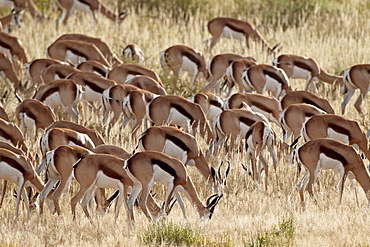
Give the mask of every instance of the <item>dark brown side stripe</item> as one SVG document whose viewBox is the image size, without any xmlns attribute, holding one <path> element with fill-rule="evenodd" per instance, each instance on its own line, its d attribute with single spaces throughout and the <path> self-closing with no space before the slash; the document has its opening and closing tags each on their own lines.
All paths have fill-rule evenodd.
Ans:
<svg viewBox="0 0 370 247">
<path fill-rule="evenodd" d="M 96 84 L 88 80 L 83 79 L 84 84 L 87 86 L 88 86 L 94 91 L 102 94 L 105 89 L 104 89 L 100 87 Z"/>
<path fill-rule="evenodd" d="M 250 126 L 256 122 L 256 121 L 245 117 L 241 117 L 239 118 L 240 122 L 241 122 L 249 126 Z"/>
<path fill-rule="evenodd" d="M 184 52 L 183 55 L 184 56 L 185 56 L 194 63 L 197 64 L 198 67 L 201 65 L 200 62 L 192 53 L 188 52 Z"/>
<path fill-rule="evenodd" d="M 312 70 L 307 64 L 297 61 L 293 63 L 295 64 L 294 65 L 305 70 L 312 72 Z"/>
<path fill-rule="evenodd" d="M 303 98 L 303 103 L 309 104 L 315 106 L 320 109 L 324 111 L 326 110 L 323 109 L 318 105 L 314 102 L 309 99 L 305 98 Z"/>
<path fill-rule="evenodd" d="M 23 173 L 25 172 L 24 168 L 20 165 L 19 164 L 17 161 L 9 157 L 5 156 L 0 156 L 0 162 L 4 162 Z"/>
<path fill-rule="evenodd" d="M 166 139 L 170 140 L 172 142 L 177 146 L 181 148 L 183 150 L 187 152 L 190 151 L 190 150 L 186 144 L 179 139 L 175 137 L 170 135 L 166 135 Z"/>
<path fill-rule="evenodd" d="M 54 86 L 50 88 L 46 91 L 45 92 L 39 100 L 42 102 L 48 97 L 50 96 L 54 93 L 58 91 L 59 87 L 58 86 Z"/>
<path fill-rule="evenodd" d="M 275 73 L 268 70 L 263 70 L 263 73 L 274 79 L 280 83 L 281 84 L 285 84 L 285 82 Z"/>
<path fill-rule="evenodd" d="M 345 157 L 331 149 L 329 149 L 323 146 L 320 146 L 320 152 L 324 154 L 328 157 L 339 161 L 344 165 L 348 164 L 347 163 L 347 159 L 346 161 Z"/>
<path fill-rule="evenodd" d="M 67 47 L 68 51 L 69 50 L 76 55 L 79 56 L 86 58 L 88 60 L 87 56 L 85 56 L 87 55 L 81 52 L 77 49 L 71 48 L 72 47 Z"/>
<path fill-rule="evenodd" d="M 175 108 L 178 111 L 183 115 L 185 116 L 193 122 L 194 120 L 191 114 L 190 114 L 180 105 L 173 103 L 171 103 L 170 106 L 171 108 Z"/>
<path fill-rule="evenodd" d="M 160 160 L 154 159 L 152 159 L 152 164 L 158 165 L 160 168 L 168 173 L 173 176 L 176 177 L 176 171 L 170 166 L 166 163 Z"/>
<path fill-rule="evenodd" d="M 328 127 L 331 128 L 338 133 L 343 134 L 349 136 L 351 136 L 350 133 L 351 135 L 350 131 L 349 131 L 346 129 L 340 126 L 335 124 L 330 123 L 329 122 Z"/>
<path fill-rule="evenodd" d="M 215 106 L 219 108 L 222 108 L 222 104 L 217 100 L 210 100 L 210 104 Z"/>
</svg>

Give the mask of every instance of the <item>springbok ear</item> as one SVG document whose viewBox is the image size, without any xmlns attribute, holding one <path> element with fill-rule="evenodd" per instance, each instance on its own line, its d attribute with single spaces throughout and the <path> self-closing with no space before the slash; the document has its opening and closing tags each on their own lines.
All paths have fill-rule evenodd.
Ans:
<svg viewBox="0 0 370 247">
<path fill-rule="evenodd" d="M 119 194 L 119 190 L 116 190 L 114 194 L 110 197 L 107 199 L 108 208 L 110 208 L 110 207 L 115 199 L 116 199 Z"/>
<path fill-rule="evenodd" d="M 210 217 L 211 219 L 213 212 L 214 214 L 214 211 L 215 207 L 223 196 L 223 194 L 222 194 L 218 196 L 211 201 L 209 206 L 209 210 L 211 214 Z"/>
<path fill-rule="evenodd" d="M 214 194 L 207 198 L 206 203 L 207 208 L 211 203 L 211 200 L 216 197 L 218 196 L 217 192 L 216 194 Z"/>
<path fill-rule="evenodd" d="M 166 210 L 166 213 L 168 216 L 171 211 L 173 207 L 177 201 L 178 200 L 173 198 L 175 197 L 171 197 L 170 202 L 169 200 L 169 205 L 167 211 L 165 208 L 165 202 L 162 203 L 161 208 L 162 210 Z"/>
<path fill-rule="evenodd" d="M 225 186 L 226 184 L 226 180 L 228 175 L 230 171 L 230 163 L 229 161 L 225 161 L 228 163 L 228 166 L 225 172 L 225 174 L 223 177 L 221 174 L 221 167 L 223 166 L 223 162 L 222 161 L 218 169 L 218 177 L 220 181 L 220 184 Z"/>
</svg>

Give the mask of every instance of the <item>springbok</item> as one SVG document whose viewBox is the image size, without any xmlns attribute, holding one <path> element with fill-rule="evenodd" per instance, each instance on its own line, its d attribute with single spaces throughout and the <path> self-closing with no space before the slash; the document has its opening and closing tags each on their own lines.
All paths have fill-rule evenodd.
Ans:
<svg viewBox="0 0 370 247">
<path fill-rule="evenodd" d="M 57 42 L 61 40 L 73 40 L 82 41 L 94 44 L 101 52 L 110 64 L 115 65 L 122 64 L 123 62 L 114 54 L 106 43 L 100 38 L 90 36 L 82 34 L 72 33 L 68 33 L 70 34 L 63 34 L 53 42 Z"/>
<path fill-rule="evenodd" d="M 221 86 L 221 82 L 224 78 L 228 67 L 229 67 L 232 62 L 241 59 L 248 59 L 255 62 L 255 59 L 251 57 L 245 57 L 239 54 L 231 53 L 226 53 L 222 54 L 219 54 L 215 56 L 210 60 L 208 61 L 207 66 L 208 71 L 209 75 L 209 79 L 204 89 L 204 93 L 209 91 L 213 88 L 215 89 L 215 93 L 218 95 L 220 94 Z"/>
<path fill-rule="evenodd" d="M 154 123 L 155 126 L 161 125 L 165 125 L 172 124 L 180 126 L 185 129 L 186 132 L 189 132 L 195 136 L 198 128 L 202 138 L 208 143 L 212 140 L 213 134 L 211 129 L 207 121 L 205 114 L 199 104 L 193 102 L 181 96 L 175 95 L 161 95 L 152 100 L 149 104 L 147 110 L 147 118 Z"/>
<path fill-rule="evenodd" d="M 57 0 L 57 4 L 61 11 L 60 15 L 57 17 L 56 24 L 57 28 L 58 28 L 60 20 L 63 19 L 63 25 L 67 25 L 69 18 L 75 9 L 83 11 L 90 13 L 93 19 L 93 22 L 96 26 L 97 22 L 96 13 L 101 13 L 102 14 L 112 21 L 119 24 L 126 18 L 127 14 L 126 12 L 120 12 L 118 15 L 110 10 L 102 3 L 98 0 Z"/>
<path fill-rule="evenodd" d="M 225 110 L 214 119 L 212 127 L 215 136 L 212 143 L 206 153 L 207 159 L 210 155 L 218 150 L 219 145 L 228 139 L 230 139 L 230 143 L 226 150 L 232 152 L 235 143 L 240 143 L 241 139 L 245 138 L 246 133 L 252 124 L 258 121 L 262 121 L 268 124 L 269 123 L 266 117 L 260 113 L 251 111 L 246 109 L 228 109 L 230 110 Z M 226 148 L 226 141 L 225 146 Z"/>
<path fill-rule="evenodd" d="M 247 92 L 255 91 L 258 93 L 263 94 L 267 91 L 271 92 L 275 98 L 279 99 L 280 96 L 284 96 L 287 92 L 291 91 L 290 83 L 287 76 L 283 70 L 271 65 L 265 64 L 256 64 L 258 65 L 251 66 L 245 70 L 242 74 L 242 79 L 244 87 Z"/>
<path fill-rule="evenodd" d="M 281 107 L 283 109 L 287 108 L 289 105 L 293 104 L 304 103 L 312 105 L 328 113 L 329 114 L 334 114 L 334 110 L 332 106 L 328 100 L 308 91 L 291 91 L 282 97 L 280 101 Z"/>
<path fill-rule="evenodd" d="M 123 49 L 122 54 L 124 58 L 131 62 L 133 62 L 144 66 L 145 60 L 145 56 L 143 52 L 139 46 L 135 44 L 129 44 L 124 48 Z"/>
<path fill-rule="evenodd" d="M 311 197 L 316 201 L 314 197 L 314 186 L 318 173 L 322 169 L 331 169 L 340 174 L 339 191 L 339 203 L 341 202 L 342 198 L 344 184 L 345 180 L 351 171 L 353 173 L 354 177 L 363 189 L 368 200 L 368 204 L 370 204 L 370 178 L 366 169 L 360 156 L 353 147 L 336 140 L 328 138 L 321 138 L 319 139 L 310 141 L 304 144 L 297 149 L 296 157 L 299 163 L 303 164 L 306 169 L 306 173 L 298 185 L 299 193 L 302 206 L 305 207 L 304 198 L 304 189 L 308 190 Z"/>
<path fill-rule="evenodd" d="M 223 195 L 216 194 L 208 198 L 206 207 L 201 202 L 195 189 L 193 182 L 187 172 L 185 167 L 181 161 L 161 152 L 149 151 L 136 153 L 124 162 L 124 168 L 127 172 L 127 175 L 133 180 L 133 188 L 127 203 L 130 221 L 134 221 L 133 207 L 136 199 L 141 191 L 138 201 L 139 206 L 149 220 L 153 220 L 153 215 L 149 213 L 147 206 L 147 199 L 150 194 L 150 190 L 155 181 L 167 186 L 166 197 L 164 207 L 164 212 L 169 213 L 170 201 L 174 194 L 180 205 L 183 205 L 182 199 L 178 192 L 183 192 L 196 209 L 201 217 L 211 219 L 215 207 Z"/>
<path fill-rule="evenodd" d="M 289 106 L 282 111 L 280 115 L 280 123 L 283 130 L 283 141 L 286 143 L 293 133 L 293 140 L 295 141 L 301 134 L 301 130 L 303 125 L 308 119 L 314 115 L 321 114 L 326 114 L 326 112 L 312 105 L 303 103 L 293 104 Z"/>
<path fill-rule="evenodd" d="M 345 95 L 344 99 L 341 105 L 342 114 L 344 114 L 346 106 L 354 94 L 355 90 L 358 89 L 361 91 L 354 105 L 356 110 L 361 114 L 363 114 L 361 107 L 362 102 L 366 97 L 368 93 L 369 89 L 370 75 L 370 64 L 357 64 L 348 69 L 343 71 L 343 77 L 344 85 L 342 86 L 342 90 Z"/>
<path fill-rule="evenodd" d="M 313 83 L 314 80 L 318 80 L 334 85 L 342 85 L 342 77 L 333 75 L 328 73 L 323 69 L 319 65 L 315 59 L 291 54 L 282 54 L 272 61 L 273 65 L 284 70 L 288 77 L 292 79 L 299 78 L 306 79 L 306 83 L 304 89 L 304 90 L 308 90 L 308 87 L 312 84 L 313 93 L 317 93 L 317 89 L 315 83 Z"/>
<path fill-rule="evenodd" d="M 26 204 L 29 214 L 29 208 L 28 199 L 24 192 L 24 188 L 30 186 L 38 192 L 42 191 L 44 187 L 43 183 L 36 173 L 29 159 L 25 156 L 19 155 L 7 149 L 0 148 L 0 179 L 4 179 L 10 182 L 14 183 L 18 185 L 17 191 L 17 195 L 15 216 L 16 220 L 18 218 L 19 204 L 23 193 L 24 200 L 26 200 Z M 54 213 L 55 209 L 52 201 L 48 195 L 47 199 L 47 203 L 52 213 Z"/>
<path fill-rule="evenodd" d="M 195 82 L 198 77 L 204 78 L 206 81 L 208 78 L 208 72 L 206 66 L 206 61 L 203 53 L 188 46 L 182 45 L 174 45 L 160 52 L 160 63 L 164 69 L 169 68 L 173 73 L 176 77 L 180 77 L 182 71 L 186 71 L 192 75 L 191 80 L 191 85 L 195 87 Z"/>
<path fill-rule="evenodd" d="M 228 97 L 224 102 L 223 109 L 236 109 L 249 108 L 253 111 L 262 113 L 269 121 L 274 123 L 280 126 L 279 120 L 279 116 L 282 110 L 279 101 L 275 98 L 270 96 L 266 96 L 258 93 L 236 93 Z"/>
<path fill-rule="evenodd" d="M 185 166 L 195 166 L 207 181 L 209 186 L 217 193 L 218 187 L 216 172 L 213 167 L 210 166 L 203 154 L 196 139 L 191 135 L 181 130 L 171 126 L 152 126 L 139 136 L 138 141 L 138 146 L 141 151 L 156 151 L 165 153 L 180 160 Z"/>
<path fill-rule="evenodd" d="M 268 54 L 270 54 L 274 57 L 278 49 L 280 49 L 280 44 L 275 45 L 275 47 L 271 48 L 266 41 L 262 36 L 258 30 L 250 23 L 246 21 L 228 17 L 218 17 L 209 21 L 207 26 L 209 32 L 212 36 L 212 38 L 205 41 L 207 44 L 210 43 L 209 47 L 210 53 L 214 46 L 218 43 L 221 37 L 236 39 L 240 41 L 240 50 L 243 51 L 243 42 L 249 50 L 249 42 L 250 39 L 261 44 L 263 48 L 267 50 Z"/>
</svg>

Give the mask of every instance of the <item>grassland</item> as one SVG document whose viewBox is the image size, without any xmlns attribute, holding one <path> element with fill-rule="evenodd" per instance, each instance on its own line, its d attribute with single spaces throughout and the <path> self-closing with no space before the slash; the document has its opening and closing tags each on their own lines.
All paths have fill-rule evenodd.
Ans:
<svg viewBox="0 0 370 247">
<path fill-rule="evenodd" d="M 168 219 L 151 224 L 140 211 L 136 210 L 136 227 L 129 228 L 123 207 L 118 218 L 114 218 L 112 210 L 105 217 L 95 217 L 92 224 L 84 216 L 82 210 L 78 208 L 76 221 L 72 221 L 69 201 L 79 188 L 74 183 L 61 200 L 63 216 L 50 215 L 47 210 L 43 218 L 36 213 L 27 218 L 26 212 L 22 209 L 18 222 L 14 222 L 15 199 L 8 192 L 0 212 L 0 246 L 188 246 L 370 246 L 370 236 L 367 226 L 370 219 L 366 198 L 360 186 L 356 185 L 360 205 L 356 204 L 353 190 L 347 181 L 342 204 L 338 205 L 337 176 L 330 172 L 320 172 L 320 184 L 316 186 L 318 206 L 308 199 L 305 212 L 300 208 L 298 193 L 296 189 L 295 166 L 283 159 L 279 161 L 277 171 L 270 173 L 268 190 L 256 189 L 250 177 L 241 167 L 239 163 L 246 163 L 243 153 L 234 152 L 227 154 L 223 153 L 208 160 L 216 169 L 221 161 L 230 160 L 232 168 L 226 186 L 222 189 L 224 196 L 216 208 L 213 218 L 209 221 L 199 219 L 198 215 L 186 200 L 188 220 L 184 220 L 179 207 L 175 206 Z M 159 52 L 172 45 L 185 44 L 204 52 L 207 59 L 211 58 L 203 41 L 210 38 L 205 26 L 209 19 L 218 16 L 232 16 L 252 21 L 272 46 L 280 41 L 284 45 L 280 53 L 292 53 L 315 58 L 322 67 L 331 73 L 337 74 L 355 64 L 369 62 L 370 25 L 367 2 L 358 1 L 303 1 L 263 1 L 198 1 L 179 1 L 126 1 L 121 4 L 129 11 L 129 15 L 119 27 L 100 15 L 98 25 L 92 25 L 91 16 L 77 11 L 72 17 L 68 26 L 55 29 L 55 21 L 57 8 L 54 2 L 43 1 L 37 2 L 49 17 L 42 23 L 37 23 L 26 14 L 23 27 L 11 33 L 22 41 L 30 60 L 45 57 L 45 48 L 63 33 L 81 33 L 102 38 L 119 57 L 123 48 L 130 43 L 136 43 L 142 48 L 146 56 L 146 66 L 156 71 L 161 77 L 168 93 L 187 96 L 200 91 L 206 82 L 200 80 L 195 90 L 191 91 L 188 77 L 184 76 L 178 79 L 163 73 L 159 63 Z M 121 133 L 116 127 L 106 139 L 107 143 L 118 145 L 131 152 L 137 144 L 129 138 L 129 127 Z M 319 83 L 319 95 L 328 99 L 338 114 L 343 96 L 330 85 Z M 356 120 L 367 130 L 369 126 L 369 98 L 363 102 L 364 116 L 359 115 L 354 109 L 352 98 L 344 116 Z M 229 52 L 240 53 L 238 41 L 222 40 L 214 49 L 213 54 Z M 270 63 L 272 58 L 267 56 L 256 44 L 241 53 L 255 57 L 259 63 Z M 194 182 L 203 201 L 211 194 L 198 173 L 189 167 Z M 11 94 L 4 102 L 5 109 L 13 120 L 16 101 Z M 94 115 L 84 121 L 87 126 L 102 130 L 101 117 Z M 302 89 L 305 81 L 291 80 L 293 88 Z M 29 146 L 34 154 L 39 151 L 38 143 L 28 141 Z M 108 0 L 108 6 L 113 9 L 116 4 Z M 199 139 L 202 149 L 207 148 L 203 140 Z M 159 199 L 162 200 L 162 190 L 158 185 Z M 275 125 L 276 132 L 281 133 Z"/>
</svg>

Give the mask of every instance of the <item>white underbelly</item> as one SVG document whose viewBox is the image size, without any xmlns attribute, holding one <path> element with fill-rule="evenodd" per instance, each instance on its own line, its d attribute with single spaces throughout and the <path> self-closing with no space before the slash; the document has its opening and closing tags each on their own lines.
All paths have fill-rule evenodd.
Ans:
<svg viewBox="0 0 370 247">
<path fill-rule="evenodd" d="M 324 154 L 320 154 L 320 158 L 318 162 L 320 163 L 320 168 L 326 170 L 330 169 L 334 171 L 336 173 L 342 173 L 344 172 L 344 168 L 341 162 L 335 159 L 330 158 L 328 157 Z"/>
<path fill-rule="evenodd" d="M 173 182 L 174 178 L 172 175 L 162 169 L 157 165 L 153 165 L 154 175 L 154 182 L 163 183 L 161 184 L 167 185 Z"/>
<path fill-rule="evenodd" d="M 119 180 L 111 178 L 105 175 L 102 171 L 98 171 L 96 180 L 95 185 L 100 188 L 112 188 L 117 190 L 120 189 L 120 185 L 121 183 Z"/>
<path fill-rule="evenodd" d="M 173 143 L 172 141 L 166 140 L 162 152 L 167 154 L 182 161 L 184 163 L 186 162 L 187 158 L 187 152 L 185 151 L 181 148 Z"/>
<path fill-rule="evenodd" d="M 19 128 L 20 128 L 23 133 L 25 133 L 26 130 L 30 130 L 28 131 L 34 130 L 36 126 L 35 125 L 35 120 L 27 116 L 27 114 L 22 112 L 23 113 L 20 113 L 18 117 L 21 119 Z"/>
<path fill-rule="evenodd" d="M 14 183 L 18 183 L 18 179 L 22 177 L 22 173 L 18 170 L 10 166 L 6 163 L 4 162 L 0 162 L 0 179 L 4 179 L 10 182 Z"/>
<path fill-rule="evenodd" d="M 86 86 L 84 87 L 85 91 L 83 92 L 83 96 L 84 100 L 89 101 L 93 101 L 100 102 L 102 97 L 102 94 L 93 90 L 88 86 Z"/>
<path fill-rule="evenodd" d="M 206 114 L 207 120 L 212 121 L 213 121 L 214 118 L 221 113 L 222 113 L 222 109 L 218 107 L 211 105 L 209 110 L 208 110 Z"/>
<path fill-rule="evenodd" d="M 167 119 L 167 123 L 175 124 L 187 129 L 189 128 L 190 124 L 190 119 L 188 118 L 184 115 L 180 113 L 180 112 L 173 108 L 171 108 L 168 120 Z M 186 130 L 188 131 L 190 130 Z"/>
<path fill-rule="evenodd" d="M 346 144 L 349 144 L 349 139 L 348 135 L 341 134 L 335 131 L 331 128 L 328 128 L 327 133 L 327 138 L 331 138 L 337 140 Z"/>
<path fill-rule="evenodd" d="M 233 30 L 228 27 L 225 27 L 223 28 L 222 37 L 227 38 L 229 38 L 241 40 L 245 40 L 245 37 L 243 33 L 237 32 Z"/>
<path fill-rule="evenodd" d="M 81 56 L 78 55 L 73 53 L 72 51 L 68 50 L 66 51 L 65 60 L 67 62 L 69 62 L 75 65 L 79 64 L 83 62 L 87 61 L 87 59 L 85 57 Z"/>
<path fill-rule="evenodd" d="M 292 78 L 297 78 L 306 79 L 310 77 L 311 77 L 311 72 L 307 70 L 300 68 L 296 66 L 295 65 L 293 69 L 293 73 L 291 77 Z"/>
<path fill-rule="evenodd" d="M 266 76 L 266 81 L 264 89 L 266 89 L 263 91 L 270 91 L 275 93 L 276 92 L 281 91 L 282 86 L 281 83 L 271 77 L 267 75 Z"/>
<path fill-rule="evenodd" d="M 59 92 L 54 92 L 54 93 L 47 97 L 47 98 L 42 102 L 46 105 L 52 108 L 55 108 L 62 105 Z"/>
<path fill-rule="evenodd" d="M 198 69 L 197 64 L 190 60 L 188 57 L 184 56 L 182 58 L 182 62 L 181 71 L 186 71 L 192 74 L 197 74 Z"/>
</svg>

